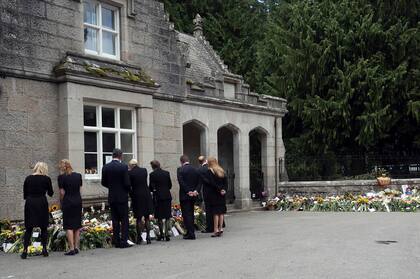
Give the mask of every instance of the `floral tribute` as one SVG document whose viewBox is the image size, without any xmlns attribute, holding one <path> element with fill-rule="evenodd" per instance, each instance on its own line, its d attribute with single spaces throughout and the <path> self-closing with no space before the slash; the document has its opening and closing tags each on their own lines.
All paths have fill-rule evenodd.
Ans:
<svg viewBox="0 0 420 279">
<path fill-rule="evenodd" d="M 110 210 L 103 204 L 98 207 L 83 208 L 82 224 L 80 240 L 80 249 L 85 250 L 99 248 L 110 248 L 112 245 L 112 224 Z M 7 220 L 0 221 L 0 250 L 9 253 L 20 253 L 23 249 L 23 236 L 25 231 L 23 222 L 11 222 Z M 49 208 L 50 212 L 50 224 L 48 230 L 49 235 L 47 247 L 49 251 L 65 251 L 67 247 L 66 233 L 62 226 L 62 216 L 59 205 L 54 204 Z M 182 216 L 182 212 L 179 205 L 173 205 L 172 210 L 172 227 L 171 234 L 175 229 L 181 236 L 185 232 Z M 37 255 L 41 253 L 42 249 L 39 230 L 35 229 L 31 241 L 32 244 L 28 247 L 28 255 Z M 196 205 L 194 214 L 196 227 L 201 230 L 205 228 L 205 214 L 201 208 Z M 135 219 L 130 211 L 129 222 L 130 220 L 129 233 L 129 237 L 130 241 L 135 242 L 137 236 Z M 151 218 L 151 227 L 153 231 L 151 234 L 152 238 L 160 234 L 156 220 Z"/>
<path fill-rule="evenodd" d="M 413 212 L 420 211 L 420 189 L 410 187 L 407 185 L 402 185 L 402 191 L 389 189 L 389 188 L 379 192 L 373 192 L 357 195 L 347 193 L 343 195 L 329 196 L 312 196 L 310 197 L 297 195 L 289 196 L 280 194 L 261 204 L 267 210 L 290 211 L 319 211 L 342 212 Z"/>
</svg>

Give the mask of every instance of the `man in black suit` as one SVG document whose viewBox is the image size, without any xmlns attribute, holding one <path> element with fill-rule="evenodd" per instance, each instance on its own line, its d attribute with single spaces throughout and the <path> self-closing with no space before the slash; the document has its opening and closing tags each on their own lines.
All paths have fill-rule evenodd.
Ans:
<svg viewBox="0 0 420 279">
<path fill-rule="evenodd" d="M 127 242 L 128 238 L 129 221 L 128 216 L 128 195 L 131 189 L 128 173 L 128 166 L 122 163 L 122 151 L 117 148 L 113 150 L 113 158 L 111 162 L 105 165 L 102 169 L 102 175 L 101 184 L 109 190 L 108 197 L 108 201 L 111 209 L 111 213 L 113 230 L 113 242 L 116 248 L 125 248 L 130 247 Z M 121 230 L 121 236 L 119 235 Z"/>
<path fill-rule="evenodd" d="M 155 218 L 157 218 L 160 232 L 160 234 L 157 238 L 158 242 L 165 238 L 166 242 L 170 240 L 169 233 L 170 225 L 170 221 L 172 216 L 171 207 L 172 196 L 170 190 L 172 187 L 172 183 L 169 172 L 161 169 L 159 160 L 154 160 L 150 163 L 153 170 L 149 176 L 149 188 L 152 193 L 153 191 L 153 198 L 155 205 Z"/>
<path fill-rule="evenodd" d="M 211 209 L 208 203 L 208 197 L 206 189 L 203 185 L 206 182 L 207 178 L 208 164 L 206 158 L 203 156 L 199 156 L 198 159 L 200 166 L 198 170 L 200 175 L 200 187 L 203 198 L 204 204 L 205 204 L 206 222 L 206 229 L 201 232 L 204 233 L 212 233 L 214 224 L 213 223 L 213 214 L 211 213 Z"/>
<path fill-rule="evenodd" d="M 194 207 L 195 201 L 198 195 L 198 189 L 200 178 L 198 171 L 194 167 L 190 165 L 188 156 L 183 155 L 180 157 L 181 167 L 177 171 L 177 176 L 180 188 L 179 191 L 179 196 L 183 219 L 187 232 L 183 239 L 195 239 L 194 224 Z"/>
</svg>

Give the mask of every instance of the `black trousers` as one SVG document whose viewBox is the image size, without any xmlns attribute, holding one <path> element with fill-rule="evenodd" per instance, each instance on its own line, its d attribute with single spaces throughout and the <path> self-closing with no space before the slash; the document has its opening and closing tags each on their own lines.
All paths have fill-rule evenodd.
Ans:
<svg viewBox="0 0 420 279">
<path fill-rule="evenodd" d="M 111 208 L 111 212 L 113 231 L 113 242 L 115 246 L 123 246 L 127 245 L 129 225 L 128 210 L 128 203 L 111 203 L 110 208 Z M 121 232 L 121 237 L 120 235 Z"/>
<path fill-rule="evenodd" d="M 205 203 L 206 222 L 206 231 L 211 232 L 215 231 L 214 230 L 214 225 L 213 214 L 211 208 L 208 204 L 209 203 Z"/>
<path fill-rule="evenodd" d="M 194 218 L 194 207 L 195 201 L 193 200 L 185 200 L 180 202 L 184 224 L 187 231 L 185 236 L 191 237 L 195 237 Z"/>
<path fill-rule="evenodd" d="M 24 250 L 27 251 L 28 246 L 29 246 L 33 231 L 33 228 L 31 227 L 27 227 L 29 228 L 25 228 L 24 241 Z M 48 231 L 46 226 L 45 228 L 41 228 L 41 243 L 44 249 L 46 249 L 48 238 Z"/>
</svg>

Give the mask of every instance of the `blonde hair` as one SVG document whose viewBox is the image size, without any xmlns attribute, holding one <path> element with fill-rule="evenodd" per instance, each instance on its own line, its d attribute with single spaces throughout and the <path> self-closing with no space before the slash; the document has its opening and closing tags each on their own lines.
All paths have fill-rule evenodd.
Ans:
<svg viewBox="0 0 420 279">
<path fill-rule="evenodd" d="M 42 162 L 37 162 L 34 167 L 33 169 L 33 173 L 36 175 L 43 175 L 47 176 L 48 174 L 48 165 L 46 163 Z"/>
<path fill-rule="evenodd" d="M 128 164 L 130 168 L 134 168 L 133 167 L 138 165 L 138 161 L 135 159 L 131 159 Z"/>
<path fill-rule="evenodd" d="M 219 164 L 216 158 L 212 157 L 210 157 L 207 159 L 208 163 L 208 168 L 220 178 L 226 177 L 225 176 L 225 172 L 221 166 Z"/>
<path fill-rule="evenodd" d="M 59 170 L 61 174 L 63 174 L 70 175 L 73 171 L 73 169 L 69 160 L 67 159 L 62 159 L 59 163 Z"/>
</svg>

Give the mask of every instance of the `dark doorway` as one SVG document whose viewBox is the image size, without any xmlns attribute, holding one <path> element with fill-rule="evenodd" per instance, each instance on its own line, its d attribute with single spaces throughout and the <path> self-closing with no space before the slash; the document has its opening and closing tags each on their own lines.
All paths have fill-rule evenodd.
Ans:
<svg viewBox="0 0 420 279">
<path fill-rule="evenodd" d="M 235 193 L 234 189 L 235 181 L 235 174 L 234 169 L 235 171 L 234 152 L 234 131 L 226 126 L 220 128 L 217 133 L 218 151 L 218 159 L 219 163 L 225 171 L 228 179 L 228 189 L 226 195 L 226 199 L 228 203 L 233 203 L 235 199 Z"/>
<path fill-rule="evenodd" d="M 189 157 L 191 165 L 199 166 L 198 159 L 199 155 L 205 155 L 205 128 L 197 122 L 192 121 L 183 125 L 183 153 Z"/>
<path fill-rule="evenodd" d="M 265 186 L 264 171 L 265 167 L 264 158 L 265 157 L 263 153 L 265 142 L 266 135 L 262 132 L 257 129 L 253 129 L 249 134 L 249 168 L 250 186 L 251 198 L 255 200 L 262 199 Z"/>
</svg>

